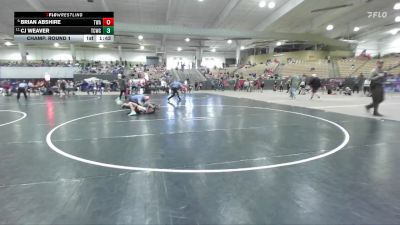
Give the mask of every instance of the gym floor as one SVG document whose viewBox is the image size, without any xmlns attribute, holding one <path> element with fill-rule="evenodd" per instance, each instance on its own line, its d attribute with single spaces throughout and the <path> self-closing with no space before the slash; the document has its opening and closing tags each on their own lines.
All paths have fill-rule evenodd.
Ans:
<svg viewBox="0 0 400 225">
<path fill-rule="evenodd" d="M 398 224 L 400 220 L 400 158 L 399 144 L 400 122 L 359 117 L 312 109 L 203 93 L 188 95 L 179 104 L 173 99 L 169 105 L 164 95 L 152 95 L 153 102 L 162 105 L 159 112 L 149 115 L 129 116 L 114 103 L 115 96 L 75 96 L 62 99 L 57 96 L 32 96 L 27 102 L 22 98 L 18 104 L 15 97 L 0 97 L 0 224 Z"/>
</svg>

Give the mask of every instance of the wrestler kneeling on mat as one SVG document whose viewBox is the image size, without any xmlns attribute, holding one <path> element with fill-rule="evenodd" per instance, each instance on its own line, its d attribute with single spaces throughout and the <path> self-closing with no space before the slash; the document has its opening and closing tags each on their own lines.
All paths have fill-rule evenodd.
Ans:
<svg viewBox="0 0 400 225">
<path fill-rule="evenodd" d="M 127 108 L 131 109 L 129 116 L 131 116 L 139 114 L 150 114 L 154 113 L 157 108 L 158 110 L 158 106 L 149 102 L 150 98 L 150 97 L 146 95 L 142 95 L 138 94 L 140 95 L 130 95 L 124 104 L 123 102 L 121 106 L 123 108 Z"/>
</svg>

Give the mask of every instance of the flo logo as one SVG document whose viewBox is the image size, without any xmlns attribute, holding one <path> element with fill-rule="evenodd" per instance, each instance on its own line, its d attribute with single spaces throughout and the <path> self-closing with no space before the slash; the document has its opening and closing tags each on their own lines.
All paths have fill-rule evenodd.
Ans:
<svg viewBox="0 0 400 225">
<path fill-rule="evenodd" d="M 368 13 L 367 11 L 368 17 L 369 18 L 373 19 L 376 18 L 386 18 L 388 15 L 387 11 L 369 11 Z"/>
</svg>

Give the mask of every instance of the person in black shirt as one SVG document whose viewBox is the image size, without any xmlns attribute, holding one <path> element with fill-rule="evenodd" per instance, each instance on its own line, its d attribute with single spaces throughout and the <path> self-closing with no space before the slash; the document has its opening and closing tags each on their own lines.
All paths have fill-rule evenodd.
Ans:
<svg viewBox="0 0 400 225">
<path fill-rule="evenodd" d="M 316 74 L 312 74 L 312 77 L 309 83 L 310 87 L 312 88 L 312 92 L 310 100 L 311 98 L 312 100 L 315 94 L 319 99 L 321 97 L 317 94 L 318 90 L 321 86 L 321 82 L 319 78 L 318 78 Z"/>
<path fill-rule="evenodd" d="M 17 95 L 17 99 L 19 102 L 20 96 L 20 94 L 23 93 L 25 98 L 26 100 L 27 98 L 26 90 L 28 86 L 28 85 L 25 81 L 24 79 L 23 81 L 18 84 Z"/>
<path fill-rule="evenodd" d="M 126 92 L 127 87 L 125 77 L 125 75 L 122 75 L 120 79 L 118 79 L 118 83 L 120 91 L 119 99 L 121 100 L 123 94 L 125 97 L 125 99 L 127 99 Z"/>
<path fill-rule="evenodd" d="M 378 111 L 379 104 L 384 101 L 384 90 L 383 85 L 385 78 L 385 73 L 383 70 L 383 63 L 385 63 L 381 60 L 379 60 L 375 69 L 373 70 L 372 71 L 369 79 L 371 80 L 370 89 L 372 97 L 372 103 L 366 106 L 365 107 L 368 112 L 372 107 L 374 110 L 373 115 L 376 116 L 382 116 Z"/>
<path fill-rule="evenodd" d="M 281 81 L 279 85 L 279 88 L 280 92 L 283 92 L 283 88 L 284 90 L 283 85 L 283 81 Z"/>
</svg>

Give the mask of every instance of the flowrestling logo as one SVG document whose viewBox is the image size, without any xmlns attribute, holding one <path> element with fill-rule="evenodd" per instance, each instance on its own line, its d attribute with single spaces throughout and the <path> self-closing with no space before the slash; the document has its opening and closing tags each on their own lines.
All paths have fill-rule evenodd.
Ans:
<svg viewBox="0 0 400 225">
<path fill-rule="evenodd" d="M 382 19 L 387 18 L 388 14 L 388 12 L 386 11 L 368 11 L 367 14 L 368 14 L 368 18 L 373 19 Z"/>
</svg>

